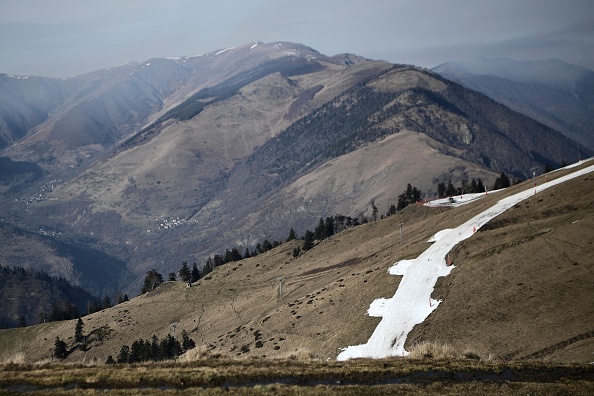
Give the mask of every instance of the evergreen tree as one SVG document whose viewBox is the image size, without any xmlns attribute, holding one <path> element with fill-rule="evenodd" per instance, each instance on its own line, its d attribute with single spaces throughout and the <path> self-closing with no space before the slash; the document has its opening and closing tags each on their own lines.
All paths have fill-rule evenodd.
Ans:
<svg viewBox="0 0 594 396">
<path fill-rule="evenodd" d="M 495 181 L 493 189 L 496 190 L 509 187 L 511 184 L 510 179 L 502 172 L 501 174 Z"/>
<path fill-rule="evenodd" d="M 320 241 L 326 238 L 325 225 L 323 218 L 320 218 L 318 225 L 315 229 L 314 231 L 314 235 L 315 239 Z"/>
<path fill-rule="evenodd" d="M 184 261 L 183 260 L 181 269 L 179 271 L 179 275 L 181 279 L 182 280 L 187 283 L 188 282 L 190 281 L 191 277 L 191 272 L 186 261 Z"/>
<path fill-rule="evenodd" d="M 304 237 L 304 241 L 302 249 L 303 251 L 307 251 L 313 248 L 314 242 L 314 233 L 308 230 L 306 230 Z"/>
<path fill-rule="evenodd" d="M 63 359 L 66 358 L 67 354 L 67 347 L 66 343 L 62 340 L 61 341 L 57 335 L 55 340 L 54 347 L 54 356 L 59 359 Z"/>
<path fill-rule="evenodd" d="M 477 193 L 481 193 L 486 191 L 485 188 L 485 187 L 481 178 L 479 178 L 477 182 Z"/>
<path fill-rule="evenodd" d="M 265 239 L 262 244 L 262 248 L 263 252 L 264 252 L 268 251 L 272 249 L 272 244 L 269 240 Z"/>
<path fill-rule="evenodd" d="M 444 182 L 440 182 L 437 186 L 438 196 L 439 198 L 443 198 L 446 197 L 446 185 Z"/>
<path fill-rule="evenodd" d="M 467 193 L 469 193 L 470 187 L 470 186 L 467 179 L 463 179 L 461 183 L 461 189 L 460 193 L 461 195 Z"/>
<path fill-rule="evenodd" d="M 180 343 L 175 338 L 174 339 L 170 333 L 166 338 L 161 341 L 160 346 L 160 353 L 163 357 L 163 359 L 171 359 L 176 357 L 181 354 L 182 350 Z"/>
<path fill-rule="evenodd" d="M 131 363 L 141 362 L 142 360 L 142 340 L 137 340 L 132 343 L 129 354 L 128 362 Z"/>
<path fill-rule="evenodd" d="M 194 348 L 196 346 L 194 341 L 190 338 L 186 330 L 182 330 L 182 348 L 184 352 Z"/>
<path fill-rule="evenodd" d="M 478 193 L 478 187 L 476 179 L 473 178 L 471 181 L 470 185 L 469 192 L 474 193 Z"/>
<path fill-rule="evenodd" d="M 151 356 L 153 360 L 163 360 L 163 358 L 160 354 L 159 341 L 156 335 L 153 335 L 151 340 L 150 347 L 150 356 Z"/>
<path fill-rule="evenodd" d="M 109 355 L 105 363 L 105 364 L 110 365 L 112 365 L 116 363 L 112 356 L 113 355 Z"/>
<path fill-rule="evenodd" d="M 392 215 L 396 214 L 397 210 L 395 205 L 393 204 L 391 204 L 389 209 L 387 213 L 387 215 L 388 217 Z"/>
<path fill-rule="evenodd" d="M 288 242 L 297 239 L 295 232 L 293 228 L 291 228 L 289 234 L 289 235 L 286 240 L 286 242 Z"/>
<path fill-rule="evenodd" d="M 199 280 L 200 278 L 200 274 L 196 263 L 193 263 L 193 266 L 191 274 L 191 282 L 193 283 Z"/>
<path fill-rule="evenodd" d="M 129 362 L 130 354 L 130 349 L 127 345 L 123 345 L 121 348 L 117 358 L 117 363 L 127 363 Z"/>
<path fill-rule="evenodd" d="M 332 217 L 326 217 L 325 223 L 324 228 L 325 226 L 325 234 L 326 238 L 327 238 L 335 234 L 335 229 L 334 218 Z"/>
<path fill-rule="evenodd" d="M 300 255 L 301 251 L 301 247 L 298 246 L 293 249 L 293 253 L 292 254 L 294 258 L 296 258 Z"/>
<path fill-rule="evenodd" d="M 158 286 L 162 283 L 163 283 L 163 276 L 154 269 L 150 269 L 147 273 L 144 280 L 143 286 L 141 290 L 141 294 L 147 293 L 148 292 L 152 290 Z"/>
<path fill-rule="evenodd" d="M 445 195 L 446 196 L 452 196 L 457 195 L 457 190 L 453 185 L 451 180 L 449 180 L 447 184 Z"/>
<path fill-rule="evenodd" d="M 406 197 L 406 193 L 403 193 L 398 196 L 397 207 L 395 208 L 399 211 L 403 209 L 407 206 L 408 206 L 408 201 Z"/>
<path fill-rule="evenodd" d="M 376 205 L 374 200 L 371 201 L 372 213 L 372 218 L 374 222 L 377 221 L 377 217 L 378 209 Z"/>
<path fill-rule="evenodd" d="M 174 272 L 170 272 L 168 276 L 168 281 L 177 281 L 177 278 L 175 273 Z"/>
<path fill-rule="evenodd" d="M 75 328 L 75 332 L 74 336 L 75 342 L 80 343 L 84 341 L 83 327 L 84 325 L 82 318 L 79 317 L 76 323 Z"/>
</svg>

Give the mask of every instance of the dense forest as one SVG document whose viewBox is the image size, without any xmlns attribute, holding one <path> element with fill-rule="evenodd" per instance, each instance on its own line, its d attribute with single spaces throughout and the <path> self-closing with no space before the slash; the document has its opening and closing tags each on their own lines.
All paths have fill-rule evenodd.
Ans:
<svg viewBox="0 0 594 396">
<path fill-rule="evenodd" d="M 73 285 L 64 278 L 50 276 L 46 272 L 18 267 L 8 267 L 0 265 L 0 328 L 18 327 L 58 320 L 72 319 L 93 310 L 102 309 L 104 302 L 78 286 Z"/>
</svg>

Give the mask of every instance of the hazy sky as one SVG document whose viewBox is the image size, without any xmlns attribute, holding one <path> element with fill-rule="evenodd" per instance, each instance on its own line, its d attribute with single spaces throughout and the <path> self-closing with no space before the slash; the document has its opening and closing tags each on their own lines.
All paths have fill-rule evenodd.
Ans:
<svg viewBox="0 0 594 396">
<path fill-rule="evenodd" d="M 133 61 L 142 61 L 153 57 L 194 55 L 255 41 L 290 41 L 305 44 L 327 55 L 349 52 L 375 59 L 432 67 L 444 62 L 481 56 L 492 57 L 507 57 L 520 60 L 556 58 L 594 70 L 594 0 L 302 0 L 298 1 L 258 0 L 0 0 L 0 73 L 64 77 Z"/>
</svg>

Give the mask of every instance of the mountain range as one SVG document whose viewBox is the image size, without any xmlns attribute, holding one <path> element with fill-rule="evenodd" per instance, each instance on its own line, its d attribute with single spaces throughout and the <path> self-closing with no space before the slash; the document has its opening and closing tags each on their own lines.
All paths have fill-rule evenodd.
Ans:
<svg viewBox="0 0 594 396">
<path fill-rule="evenodd" d="M 436 73 L 476 91 L 480 92 L 512 109 L 528 116 L 560 132 L 590 149 L 594 148 L 594 136 L 590 127 L 594 121 L 594 71 L 569 64 L 558 60 L 538 61 L 516 61 L 509 59 L 491 59 L 481 58 L 473 61 L 461 62 L 448 62 L 432 69 Z"/>
<path fill-rule="evenodd" d="M 263 240 L 284 240 L 291 227 L 301 236 L 321 218 L 339 213 L 359 218 L 370 217 L 373 203 L 384 214 L 410 182 L 429 197 L 435 195 L 437 182 L 483 179 L 489 187 L 502 171 L 515 179 L 527 179 L 535 172 L 591 154 L 590 136 L 579 139 L 518 113 L 488 97 L 423 68 L 371 60 L 350 54 L 327 56 L 301 44 L 282 42 L 265 44 L 258 42 L 184 58 L 157 58 L 62 79 L 0 75 L 0 213 L 1 263 L 39 268 L 69 280 L 100 296 L 120 291 L 136 292 L 149 268 L 165 273 L 177 270 L 183 261 L 203 263 L 206 258 L 232 247 L 251 248 Z"/>
</svg>

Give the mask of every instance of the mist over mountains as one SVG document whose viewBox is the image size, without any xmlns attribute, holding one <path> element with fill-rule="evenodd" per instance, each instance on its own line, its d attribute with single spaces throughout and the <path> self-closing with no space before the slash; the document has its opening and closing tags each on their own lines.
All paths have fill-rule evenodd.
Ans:
<svg viewBox="0 0 594 396">
<path fill-rule="evenodd" d="M 549 127 L 428 70 L 408 65 L 397 65 L 346 54 L 329 57 L 301 44 L 281 43 L 251 43 L 198 56 L 170 59 L 159 58 L 96 71 L 64 80 L 0 75 L 0 221 L 2 244 L 11 248 L 0 253 L 2 265 L 16 264 L 45 268 L 82 286 L 98 296 L 120 290 L 137 292 L 144 273 L 153 267 L 164 274 L 178 269 L 182 261 L 203 263 L 207 257 L 231 247 L 253 247 L 259 240 L 283 240 L 292 226 L 301 235 L 321 217 L 339 213 L 352 216 L 369 216 L 373 200 L 384 214 L 409 182 L 430 196 L 436 192 L 436 180 L 482 178 L 489 186 L 502 171 L 516 178 L 528 178 L 534 169 L 574 162 L 591 151 L 591 135 Z M 580 98 L 590 98 L 586 91 L 574 88 Z"/>
<path fill-rule="evenodd" d="M 591 126 L 594 120 L 594 71 L 569 64 L 558 60 L 538 61 L 514 61 L 510 59 L 488 59 L 482 58 L 474 61 L 446 63 L 431 69 L 437 73 L 469 88 L 482 93 L 512 109 L 528 116 L 558 131 L 591 149 L 594 147 L 594 137 Z"/>
</svg>

